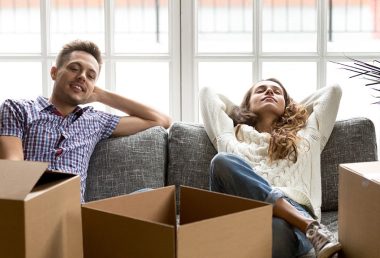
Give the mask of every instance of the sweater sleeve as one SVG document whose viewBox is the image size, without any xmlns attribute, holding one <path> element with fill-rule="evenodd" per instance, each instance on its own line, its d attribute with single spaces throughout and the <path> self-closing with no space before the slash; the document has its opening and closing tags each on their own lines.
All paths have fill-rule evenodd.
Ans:
<svg viewBox="0 0 380 258">
<path fill-rule="evenodd" d="M 221 95 L 217 95 L 211 88 L 206 87 L 201 89 L 199 97 L 200 97 L 200 104 L 201 112 L 205 129 L 210 139 L 217 151 L 226 151 L 227 145 L 230 141 L 228 139 L 235 138 L 234 133 L 234 128 L 232 119 L 227 115 L 233 108 L 234 104 L 230 101 L 226 97 Z"/>
<path fill-rule="evenodd" d="M 310 183 L 309 184 L 310 197 L 315 213 L 320 220 L 322 199 L 322 192 L 320 164 L 320 155 L 328 140 L 333 129 L 339 106 L 340 99 L 342 94 L 341 89 L 338 85 L 331 86 L 320 89 L 302 101 L 301 104 L 305 105 L 309 115 L 306 131 L 308 132 L 308 137 L 310 145 L 310 175 L 304 175 Z"/>
<path fill-rule="evenodd" d="M 306 108 L 309 114 L 308 122 L 308 126 L 315 128 L 319 132 L 320 140 L 320 151 L 321 153 L 326 144 L 328 140 L 333 129 L 337 114 L 342 93 L 340 86 L 336 85 L 332 85 L 334 86 L 325 87 L 317 91 L 302 101 L 300 103 L 306 106 Z"/>
</svg>

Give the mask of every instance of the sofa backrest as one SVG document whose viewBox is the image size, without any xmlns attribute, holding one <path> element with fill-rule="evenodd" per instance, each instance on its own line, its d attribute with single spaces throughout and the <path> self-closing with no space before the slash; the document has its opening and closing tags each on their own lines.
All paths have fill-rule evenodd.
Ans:
<svg viewBox="0 0 380 258">
<path fill-rule="evenodd" d="M 175 122 L 171 127 L 169 133 L 169 138 L 167 183 L 169 185 L 185 185 L 203 189 L 209 189 L 209 170 L 210 162 L 217 152 L 213 146 L 207 135 L 203 125 L 179 122 Z"/>
<path fill-rule="evenodd" d="M 163 187 L 165 183 L 167 163 L 167 150 L 168 134 L 166 130 L 161 127 L 154 127 L 144 131 L 130 136 L 106 139 L 98 143 L 91 157 L 88 172 L 86 185 L 85 200 L 89 201 L 126 194 L 144 188 L 152 188 Z"/>
<path fill-rule="evenodd" d="M 338 210 L 338 164 L 372 161 L 378 160 L 375 128 L 373 122 L 366 118 L 353 118 L 351 119 L 337 121 L 327 144 L 321 154 L 321 166 L 322 188 L 322 211 L 334 211 Z"/>
<path fill-rule="evenodd" d="M 333 210 L 337 210 L 338 194 L 338 165 L 342 163 L 369 161 L 377 160 L 377 156 L 376 139 L 374 125 L 369 119 L 363 118 L 355 118 L 336 122 L 333 131 L 325 148 L 322 153 L 321 159 L 322 193 L 322 211 Z M 209 185 L 209 168 L 210 162 L 216 152 L 202 125 L 178 122 L 173 124 L 169 132 L 169 140 L 167 184 L 172 185 L 186 185 L 204 189 L 208 189 Z"/>
</svg>

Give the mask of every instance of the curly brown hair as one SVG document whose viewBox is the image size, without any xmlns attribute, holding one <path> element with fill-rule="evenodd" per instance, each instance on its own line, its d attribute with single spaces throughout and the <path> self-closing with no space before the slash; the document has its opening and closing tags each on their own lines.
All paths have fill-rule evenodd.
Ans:
<svg viewBox="0 0 380 258">
<path fill-rule="evenodd" d="M 274 122 L 269 145 L 268 154 L 271 161 L 285 158 L 296 163 L 298 155 L 297 144 L 301 138 L 296 134 L 299 130 L 305 127 L 308 116 L 306 109 L 304 106 L 297 103 L 291 98 L 289 96 L 286 90 L 280 81 L 274 78 L 269 78 L 264 81 L 271 81 L 277 83 L 283 89 L 285 102 L 285 109 L 283 115 L 278 120 Z M 235 107 L 230 116 L 237 128 L 235 132 L 237 137 L 241 125 L 244 124 L 254 127 L 258 120 L 258 116 L 250 110 L 250 99 L 254 86 L 252 86 L 245 95 L 241 104 L 240 107 Z"/>
</svg>

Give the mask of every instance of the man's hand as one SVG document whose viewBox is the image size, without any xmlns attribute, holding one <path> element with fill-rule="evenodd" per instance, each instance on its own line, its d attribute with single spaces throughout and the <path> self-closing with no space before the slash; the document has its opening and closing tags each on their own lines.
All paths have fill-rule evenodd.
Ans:
<svg viewBox="0 0 380 258">
<path fill-rule="evenodd" d="M 93 103 L 94 102 L 98 102 L 101 94 L 104 93 L 104 90 L 97 86 L 95 86 L 93 91 L 92 93 L 87 100 L 83 104 Z"/>
</svg>

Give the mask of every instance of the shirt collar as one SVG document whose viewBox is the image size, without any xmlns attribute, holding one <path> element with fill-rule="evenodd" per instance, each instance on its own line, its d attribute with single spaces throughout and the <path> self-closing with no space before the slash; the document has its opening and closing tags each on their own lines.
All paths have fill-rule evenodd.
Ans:
<svg viewBox="0 0 380 258">
<path fill-rule="evenodd" d="M 49 102 L 47 98 L 40 96 L 37 99 L 37 107 L 40 112 L 44 110 L 50 110 L 52 111 L 57 110 L 53 104 Z M 73 111 L 72 114 L 73 114 L 79 117 L 80 116 L 82 115 L 84 111 L 81 107 L 77 106 Z"/>
<path fill-rule="evenodd" d="M 48 99 L 44 97 L 40 96 L 37 99 L 37 105 L 38 111 L 43 111 L 41 110 L 47 109 L 53 107 L 53 104 L 49 103 Z"/>
</svg>

